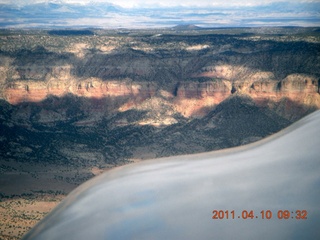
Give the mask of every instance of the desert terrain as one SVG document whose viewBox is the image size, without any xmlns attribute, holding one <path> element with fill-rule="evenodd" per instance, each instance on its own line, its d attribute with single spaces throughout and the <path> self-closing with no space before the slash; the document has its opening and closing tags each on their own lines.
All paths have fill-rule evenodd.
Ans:
<svg viewBox="0 0 320 240">
<path fill-rule="evenodd" d="M 320 39 L 319 28 L 243 28 L 203 29 L 190 26 L 181 26 L 174 28 L 133 30 L 113 30 L 89 29 L 85 31 L 73 30 L 0 30 L 0 183 L 1 239 L 18 239 L 74 189 L 82 183 L 112 168 L 149 159 L 205 152 L 249 144 L 273 134 L 320 108 L 320 93 L 319 86 L 320 72 L 319 49 Z"/>
<path fill-rule="evenodd" d="M 320 193 L 317 189 L 319 182 L 320 161 L 317 149 L 320 143 L 320 110 L 309 115 L 281 131 L 260 141 L 243 146 L 217 151 L 156 159 L 119 167 L 86 182 L 66 197 L 64 201 L 25 236 L 24 240 L 39 240 L 46 239 L 57 240 L 64 238 L 72 240 L 83 239 L 191 239 L 232 239 L 235 235 L 239 240 L 256 239 L 319 239 L 320 231 L 317 227 L 320 214 L 318 210 Z"/>
</svg>

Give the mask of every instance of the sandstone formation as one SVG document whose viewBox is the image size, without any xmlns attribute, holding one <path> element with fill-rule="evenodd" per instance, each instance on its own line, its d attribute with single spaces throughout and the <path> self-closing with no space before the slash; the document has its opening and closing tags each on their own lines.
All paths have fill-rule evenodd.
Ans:
<svg viewBox="0 0 320 240">
<path fill-rule="evenodd" d="M 121 98 L 123 106 L 118 106 L 122 111 L 132 109 L 147 99 L 154 97 L 161 91 L 167 92 L 166 100 L 173 104 L 174 110 L 186 117 L 203 117 L 212 109 L 233 94 L 250 96 L 258 106 L 270 108 L 289 120 L 295 120 L 320 107 L 319 92 L 319 49 L 317 43 L 308 43 L 308 34 L 302 42 L 297 42 L 289 35 L 286 41 L 280 40 L 273 36 L 274 41 L 266 40 L 261 36 L 258 42 L 255 37 L 243 37 L 235 35 L 161 36 L 104 36 L 61 37 L 39 34 L 22 34 L 1 37 L 0 83 L 1 87 L 0 96 L 11 104 L 15 105 L 25 102 L 42 102 L 50 96 L 63 97 L 69 94 L 90 99 Z M 291 116 L 285 109 L 298 106 L 300 110 Z"/>
<path fill-rule="evenodd" d="M 201 110 L 207 108 L 212 108 L 222 102 L 233 94 L 240 94 L 250 96 L 255 102 L 259 106 L 275 109 L 285 100 L 295 104 L 305 106 L 305 112 L 301 112 L 294 120 L 302 116 L 311 108 L 320 109 L 319 85 L 319 81 L 317 77 L 305 74 L 292 74 L 281 80 L 275 80 L 271 73 L 255 73 L 252 77 L 246 76 L 249 80 L 229 80 L 230 72 L 224 69 L 224 74 L 217 79 L 202 82 L 194 81 L 181 81 L 177 82 L 175 87 L 168 92 L 176 110 L 185 117 L 201 117 L 207 113 Z M 161 84 L 154 82 L 137 82 L 130 79 L 104 81 L 100 79 L 94 78 L 77 80 L 68 73 L 69 77 L 61 79 L 58 78 L 45 81 L 38 81 L 32 80 L 24 81 L 20 80 L 4 84 L 2 90 L 2 97 L 11 104 L 15 105 L 25 102 L 42 102 L 50 96 L 62 97 L 68 94 L 76 96 L 95 99 L 112 98 L 121 97 L 127 99 L 126 107 L 121 109 L 127 110 L 147 99 L 154 97 L 161 88 Z M 201 76 L 206 75 L 211 75 L 208 73 L 202 73 Z M 282 116 L 286 116 L 284 112 Z"/>
<path fill-rule="evenodd" d="M 312 27 L 296 30 L 283 28 L 280 35 L 272 34 L 274 29 L 269 29 L 267 34 L 261 29 L 234 30 L 228 29 L 206 31 L 194 29 L 182 33 L 178 30 L 141 30 L 118 35 L 115 31 L 96 30 L 90 35 L 65 36 L 51 35 L 41 30 L 16 30 L 0 31 L 0 199 L 4 203 L 13 196 L 14 202 L 43 195 L 67 194 L 78 185 L 98 174 L 116 166 L 147 159 L 212 151 L 251 143 L 281 130 L 295 121 L 319 108 L 319 88 L 320 70 L 318 33 Z M 11 219 L 32 222 L 24 210 L 20 219 L 14 209 Z M 8 227 L 12 232 L 12 222 Z M 2 237 L 7 238 L 2 231 Z"/>
<path fill-rule="evenodd" d="M 236 146 L 258 140 L 283 128 L 320 107 L 319 78 L 320 80 L 319 41 L 312 29 L 305 29 L 302 35 L 289 34 L 282 36 L 267 34 L 235 34 L 225 35 L 213 33 L 184 35 L 175 33 L 154 35 L 138 32 L 126 35 L 109 34 L 102 31 L 90 36 L 53 36 L 45 33 L 25 32 L 0 35 L 0 98 L 2 135 L 0 139 L 2 144 L 0 153 L 4 158 L 25 159 L 39 162 L 44 156 L 51 161 L 64 161 L 75 164 L 88 164 L 93 159 L 100 164 L 104 163 L 115 164 L 132 160 L 206 151 Z M 90 161 L 84 156 L 91 156 Z M 79 152 L 72 154 L 76 148 Z"/>
</svg>

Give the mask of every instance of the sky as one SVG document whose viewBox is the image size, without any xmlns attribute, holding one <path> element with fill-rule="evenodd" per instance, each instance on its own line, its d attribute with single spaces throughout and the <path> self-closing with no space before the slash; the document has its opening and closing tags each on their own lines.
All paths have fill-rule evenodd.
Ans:
<svg viewBox="0 0 320 240">
<path fill-rule="evenodd" d="M 199 1 L 189 0 L 174 0 L 176 1 L 168 0 L 130 0 L 132 1 L 124 0 L 49 0 L 51 2 L 68 3 L 72 3 L 87 4 L 93 2 L 107 2 L 127 8 L 133 7 L 154 6 L 248 6 L 261 5 L 268 4 L 274 2 L 279 2 L 279 0 L 245 0 L 247 1 L 239 0 L 213 0 L 215 1 L 209 0 L 203 0 Z M 24 4 L 26 5 L 40 2 L 44 2 L 49 1 L 47 0 L 0 0 L 0 3 L 13 3 Z M 298 2 L 298 3 L 305 2 L 317 2 L 314 0 L 290 0 L 291 3 Z"/>
<path fill-rule="evenodd" d="M 13 27 L 17 28 L 42 27 L 56 28 L 69 27 L 91 27 L 114 28 L 133 28 L 172 27 L 181 24 L 193 24 L 202 27 L 239 27 L 284 26 L 298 26 L 309 27 L 320 26 L 320 4 L 319 0 L 232 0 L 203 0 L 199 1 L 189 0 L 135 0 L 131 1 L 125 0 L 0 0 L 0 3 L 13 4 L 10 8 L 0 8 L 0 27 Z M 41 6 L 27 7 L 31 4 L 49 2 L 60 3 L 58 8 L 43 4 Z M 111 3 L 118 8 L 112 9 L 108 8 Z M 97 3 L 110 3 L 107 4 L 97 5 Z M 162 8 L 166 8 L 165 12 Z"/>
</svg>

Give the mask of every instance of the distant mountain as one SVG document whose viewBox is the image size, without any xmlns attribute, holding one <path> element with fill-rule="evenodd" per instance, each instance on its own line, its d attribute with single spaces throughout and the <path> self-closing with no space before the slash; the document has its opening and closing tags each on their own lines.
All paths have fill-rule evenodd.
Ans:
<svg viewBox="0 0 320 240">
<path fill-rule="evenodd" d="M 87 4 L 65 3 L 61 1 L 47 1 L 45 2 L 25 4 L 25 2 L 18 2 L 14 4 L 0 4 L 0 15 L 2 19 L 0 23 L 0 27 L 56 27 L 88 26 L 105 27 L 129 27 L 166 26 L 171 27 L 183 22 L 188 23 L 192 23 L 192 25 L 180 25 L 176 26 L 177 30 L 197 29 L 196 25 L 208 27 L 212 26 L 219 27 L 259 26 L 272 25 L 282 26 L 295 25 L 304 26 L 320 24 L 318 14 L 320 10 L 320 2 L 305 2 L 301 3 L 287 2 L 280 2 L 263 5 L 235 7 L 201 7 L 195 8 L 187 7 L 149 7 L 125 8 L 111 3 L 91 2 Z M 238 15 L 235 20 L 234 14 Z M 82 21 L 71 21 L 77 19 Z"/>
<path fill-rule="evenodd" d="M 197 30 L 202 29 L 201 27 L 191 24 L 182 24 L 178 25 L 172 28 L 172 29 L 181 31 L 186 30 Z"/>
</svg>

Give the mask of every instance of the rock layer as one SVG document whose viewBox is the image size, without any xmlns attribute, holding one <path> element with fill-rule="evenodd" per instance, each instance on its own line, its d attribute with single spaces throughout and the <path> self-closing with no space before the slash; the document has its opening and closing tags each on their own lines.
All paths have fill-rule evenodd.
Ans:
<svg viewBox="0 0 320 240">
<path fill-rule="evenodd" d="M 225 79 L 217 79 L 203 82 L 193 81 L 184 81 L 178 82 L 174 88 L 167 92 L 167 98 L 174 103 L 175 109 L 185 117 L 202 117 L 207 113 L 206 109 L 212 108 L 234 94 L 246 95 L 252 98 L 258 106 L 277 109 L 284 100 L 292 102 L 290 104 L 302 105 L 306 110 L 310 108 L 320 109 L 319 81 L 316 77 L 300 74 L 293 74 L 280 81 L 262 78 L 258 79 L 254 77 L 248 80 L 239 80 L 233 81 Z M 160 90 L 161 86 L 155 82 L 135 82 L 129 79 L 109 81 L 103 81 L 96 78 L 92 78 L 79 81 L 80 80 L 70 79 L 51 79 L 47 81 L 15 81 L 14 83 L 6 84 L 2 91 L 2 96 L 11 104 L 16 105 L 23 102 L 39 102 L 43 101 L 50 96 L 62 97 L 69 94 L 81 97 L 96 99 L 111 98 L 121 97 L 126 100 L 125 105 L 121 110 L 127 110 L 147 99 L 154 97 Z M 302 109 L 301 115 L 305 114 Z"/>
<path fill-rule="evenodd" d="M 115 111 L 125 111 L 138 108 L 145 100 L 157 97 L 155 101 L 165 101 L 178 113 L 186 117 L 203 117 L 216 106 L 233 95 L 247 95 L 259 106 L 269 108 L 290 120 L 295 120 L 320 107 L 319 90 L 320 69 L 319 56 L 319 45 L 317 41 L 310 42 L 313 32 L 306 32 L 302 41 L 295 41 L 294 35 L 282 36 L 272 35 L 267 37 L 252 35 L 221 35 L 216 34 L 198 35 L 163 35 L 149 36 L 143 35 L 113 36 L 103 35 L 61 38 L 44 34 L 0 36 L 1 49 L 0 56 L 0 97 L 15 105 L 28 102 L 42 102 L 52 96 L 61 98 L 70 94 L 74 96 L 88 99 L 88 105 L 98 100 L 103 104 L 113 103 Z M 295 114 L 289 113 L 292 107 Z M 92 105 L 89 109 L 98 109 Z"/>
</svg>

